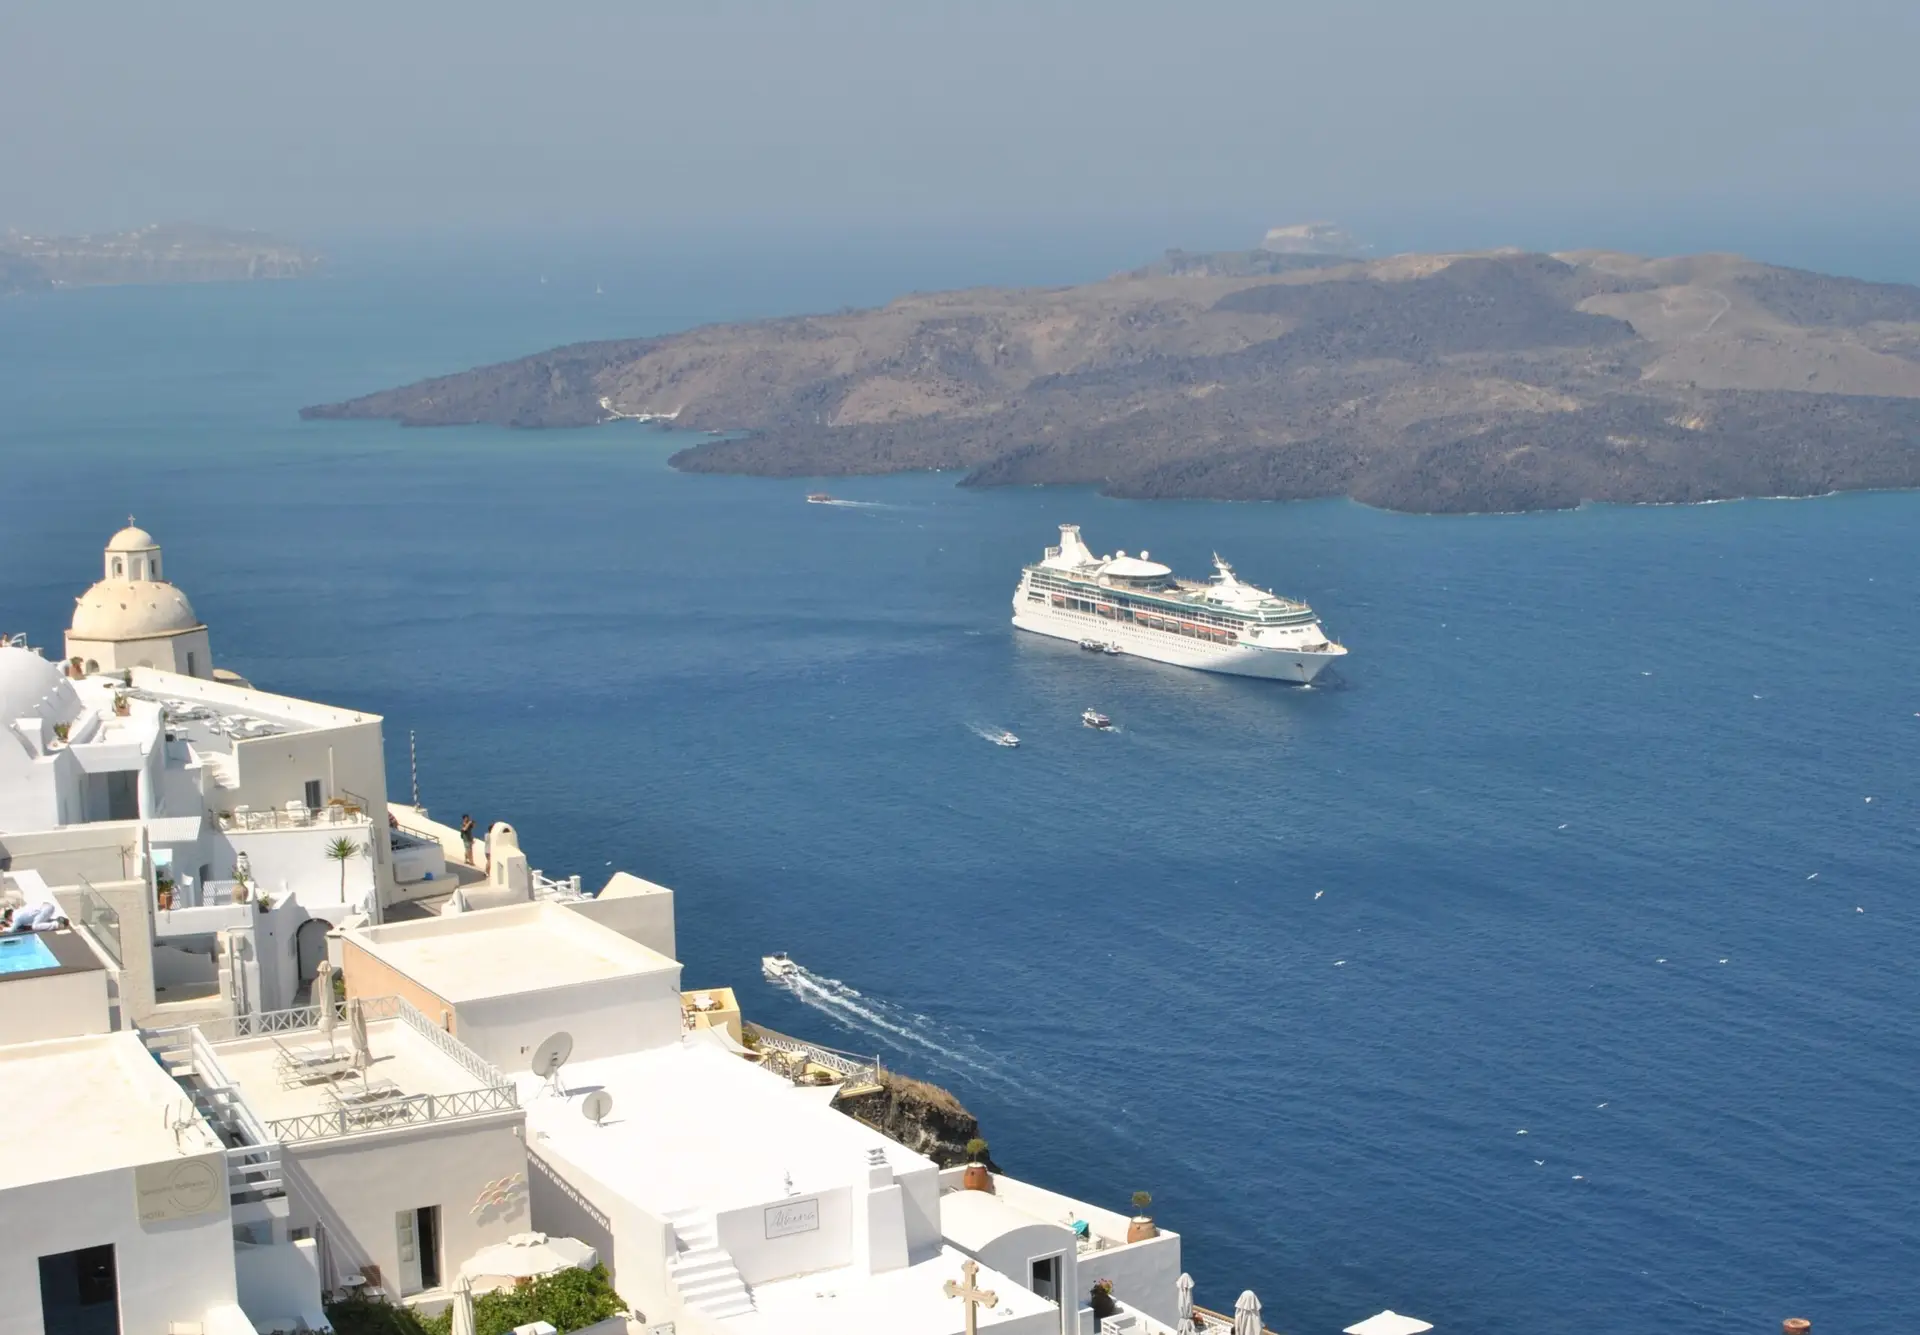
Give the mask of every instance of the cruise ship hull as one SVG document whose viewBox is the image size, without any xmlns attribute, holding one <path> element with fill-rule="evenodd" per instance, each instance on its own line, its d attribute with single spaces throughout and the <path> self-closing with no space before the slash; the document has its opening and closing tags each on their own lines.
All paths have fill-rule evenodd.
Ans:
<svg viewBox="0 0 1920 1335">
<path fill-rule="evenodd" d="M 1018 628 L 1069 641 L 1091 639 L 1117 644 L 1124 653 L 1164 663 L 1207 671 L 1308 685 L 1331 663 L 1344 655 L 1345 649 L 1334 645 L 1332 651 L 1310 652 L 1293 649 L 1274 649 L 1205 643 L 1162 632 L 1150 631 L 1095 615 L 1034 605 L 1017 596 L 1012 622 Z"/>
</svg>

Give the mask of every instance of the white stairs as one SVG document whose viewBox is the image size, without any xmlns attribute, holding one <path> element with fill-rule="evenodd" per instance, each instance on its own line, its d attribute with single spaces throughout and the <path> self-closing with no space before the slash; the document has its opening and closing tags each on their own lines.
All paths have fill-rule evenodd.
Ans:
<svg viewBox="0 0 1920 1335">
<path fill-rule="evenodd" d="M 667 1267 L 683 1303 L 707 1315 L 723 1319 L 756 1311 L 754 1302 L 730 1255 L 718 1245 L 714 1221 L 694 1210 L 669 1212 L 667 1217 L 674 1230 L 678 1250 Z"/>
</svg>

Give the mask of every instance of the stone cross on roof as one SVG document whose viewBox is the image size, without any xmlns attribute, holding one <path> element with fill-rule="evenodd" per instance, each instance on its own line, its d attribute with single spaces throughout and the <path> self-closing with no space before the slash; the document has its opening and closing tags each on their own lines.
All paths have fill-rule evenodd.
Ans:
<svg viewBox="0 0 1920 1335">
<path fill-rule="evenodd" d="M 946 1281 L 943 1287 L 947 1297 L 962 1299 L 966 1305 L 965 1328 L 966 1335 L 977 1335 L 977 1311 L 979 1306 L 983 1305 L 990 1309 L 997 1305 L 997 1293 L 981 1290 L 977 1285 L 978 1263 L 970 1258 L 962 1267 L 963 1279 L 958 1282 L 951 1280 Z"/>
</svg>

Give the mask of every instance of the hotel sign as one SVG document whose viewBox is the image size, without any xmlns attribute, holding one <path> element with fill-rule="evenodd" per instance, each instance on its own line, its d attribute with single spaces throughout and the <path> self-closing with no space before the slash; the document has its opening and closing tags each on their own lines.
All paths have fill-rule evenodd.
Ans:
<svg viewBox="0 0 1920 1335">
<path fill-rule="evenodd" d="M 142 1224 L 160 1223 L 219 1213 L 223 1202 L 226 1183 L 224 1156 L 212 1155 L 135 1166 L 134 1173 L 137 1213 Z"/>
<path fill-rule="evenodd" d="M 806 1232 L 817 1231 L 819 1227 L 819 1201 L 817 1197 L 791 1201 L 764 1209 L 765 1237 L 769 1240 Z"/>
</svg>

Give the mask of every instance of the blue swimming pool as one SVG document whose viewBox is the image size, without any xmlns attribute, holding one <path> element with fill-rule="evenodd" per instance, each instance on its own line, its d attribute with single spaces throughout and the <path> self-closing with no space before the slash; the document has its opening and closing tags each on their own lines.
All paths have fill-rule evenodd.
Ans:
<svg viewBox="0 0 1920 1335">
<path fill-rule="evenodd" d="M 59 967 L 59 961 L 47 943 L 33 933 L 0 937 L 0 975 Z"/>
</svg>

